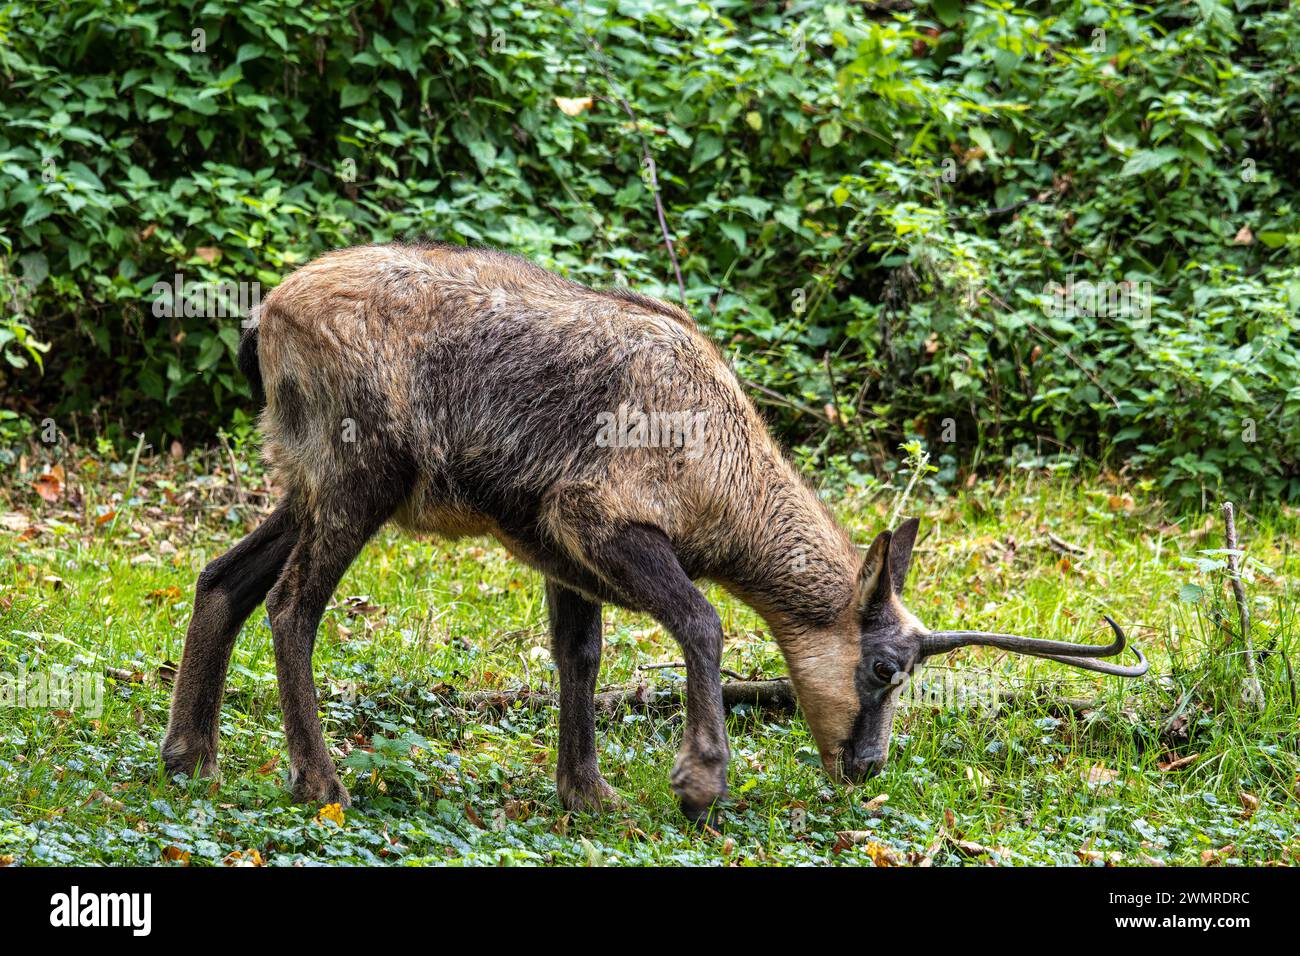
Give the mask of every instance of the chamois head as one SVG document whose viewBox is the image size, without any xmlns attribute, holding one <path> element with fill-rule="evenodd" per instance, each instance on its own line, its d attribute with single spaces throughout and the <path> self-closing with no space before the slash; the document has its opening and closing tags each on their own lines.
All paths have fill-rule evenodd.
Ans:
<svg viewBox="0 0 1300 956">
<path fill-rule="evenodd" d="M 854 601 L 843 624 L 844 635 L 838 646 L 846 651 L 819 658 L 820 679 L 814 681 L 804 708 L 818 743 L 824 766 L 834 776 L 857 782 L 877 774 L 886 763 L 895 714 L 903 688 L 924 659 L 968 645 L 983 645 L 1046 658 L 1074 667 L 1117 676 L 1138 677 L 1149 667 L 1141 652 L 1134 648 L 1140 663 L 1128 668 L 1095 660 L 1118 654 L 1125 648 L 1125 634 L 1111 618 L 1105 617 L 1114 634 L 1114 643 L 1104 646 L 1081 645 L 981 631 L 930 631 L 902 603 L 901 596 L 918 530 L 918 519 L 909 519 L 893 532 L 883 532 L 872 542 L 858 573 Z M 808 674 L 796 675 L 796 685 L 809 685 Z"/>
</svg>

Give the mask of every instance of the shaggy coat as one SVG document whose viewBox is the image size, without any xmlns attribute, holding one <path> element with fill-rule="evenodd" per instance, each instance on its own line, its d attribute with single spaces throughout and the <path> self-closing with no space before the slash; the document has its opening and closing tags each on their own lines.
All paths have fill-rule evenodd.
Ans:
<svg viewBox="0 0 1300 956">
<path fill-rule="evenodd" d="M 271 620 L 294 790 L 302 798 L 347 801 L 320 736 L 310 661 L 317 622 L 339 578 L 370 536 L 390 518 L 412 531 L 442 536 L 491 535 L 544 576 L 561 690 L 561 739 L 556 778 L 566 806 L 589 807 L 616 799 L 596 768 L 592 698 L 600 656 L 600 605 L 608 603 L 651 614 L 682 644 L 687 666 L 687 724 L 672 782 L 688 814 L 700 820 L 725 792 L 728 750 L 718 680 L 723 637 L 717 615 L 691 581 L 714 580 L 754 607 L 774 630 L 827 768 L 884 759 L 893 695 L 863 668 L 864 641 L 885 649 L 889 667 L 909 673 L 918 658 L 910 639 L 924 630 L 897 600 L 916 531 L 914 522 L 878 539 L 866 561 L 785 458 L 718 349 L 681 308 L 623 289 L 595 291 L 511 255 L 441 244 L 361 246 L 328 254 L 294 272 L 265 298 L 256 328 L 245 335 L 240 363 L 266 402 L 262 418 L 267 459 L 284 501 L 269 521 L 201 576 L 164 753 L 170 768 L 192 772 L 214 764 L 221 685 L 238 625 L 265 594 Z"/>
</svg>

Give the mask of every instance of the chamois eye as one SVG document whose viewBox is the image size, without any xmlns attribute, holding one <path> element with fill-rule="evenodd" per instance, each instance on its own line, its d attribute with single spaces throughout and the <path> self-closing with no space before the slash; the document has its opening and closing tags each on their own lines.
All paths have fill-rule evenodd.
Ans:
<svg viewBox="0 0 1300 956">
<path fill-rule="evenodd" d="M 876 661 L 873 667 L 874 674 L 882 683 L 891 684 L 895 671 L 893 666 L 883 661 Z"/>
</svg>

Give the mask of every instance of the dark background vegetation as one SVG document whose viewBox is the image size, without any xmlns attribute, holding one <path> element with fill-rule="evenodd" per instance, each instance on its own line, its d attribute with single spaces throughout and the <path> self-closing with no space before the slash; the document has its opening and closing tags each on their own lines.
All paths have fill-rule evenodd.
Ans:
<svg viewBox="0 0 1300 956">
<path fill-rule="evenodd" d="M 988 461 L 1070 466 L 1097 458 L 1150 476 L 1170 499 L 1220 492 L 1300 499 L 1300 230 L 1297 207 L 1300 9 L 1286 2 L 1024 3 L 621 2 L 586 4 L 372 0 L 57 1 L 0 7 L 0 372 L 2 445 L 31 439 L 47 417 L 78 437 L 206 440 L 220 427 L 248 428 L 251 404 L 234 364 L 239 319 L 154 317 L 152 286 L 182 271 L 189 281 L 261 282 L 263 289 L 325 249 L 417 233 L 514 250 L 590 284 L 627 283 L 670 299 L 679 296 L 642 164 L 652 154 L 692 313 L 722 345 L 785 437 L 829 476 L 854 483 L 908 438 L 925 438 L 946 480 Z M 1151 282 L 1151 316 L 1053 317 L 1047 283 L 1077 281 Z"/>
</svg>

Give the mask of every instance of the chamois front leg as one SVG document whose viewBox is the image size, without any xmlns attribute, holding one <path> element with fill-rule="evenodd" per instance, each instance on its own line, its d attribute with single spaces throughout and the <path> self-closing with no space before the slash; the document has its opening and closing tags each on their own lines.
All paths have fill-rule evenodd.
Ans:
<svg viewBox="0 0 1300 956">
<path fill-rule="evenodd" d="M 596 570 L 628 598 L 629 605 L 647 611 L 670 632 L 683 651 L 687 681 L 687 710 L 682 744 L 671 775 L 671 783 L 685 815 L 696 825 L 717 822 L 717 804 L 725 797 L 729 746 L 727 739 L 720 673 L 723 639 L 719 615 L 682 568 L 667 537 L 657 528 L 634 525 L 595 550 Z"/>
<path fill-rule="evenodd" d="M 553 654 L 559 675 L 560 691 L 559 742 L 556 777 L 557 789 L 563 805 L 570 810 L 597 810 L 622 803 L 622 799 L 600 774 L 596 752 L 594 698 L 602 650 L 600 605 L 589 601 L 576 592 L 548 580 L 546 590 Z"/>
</svg>

